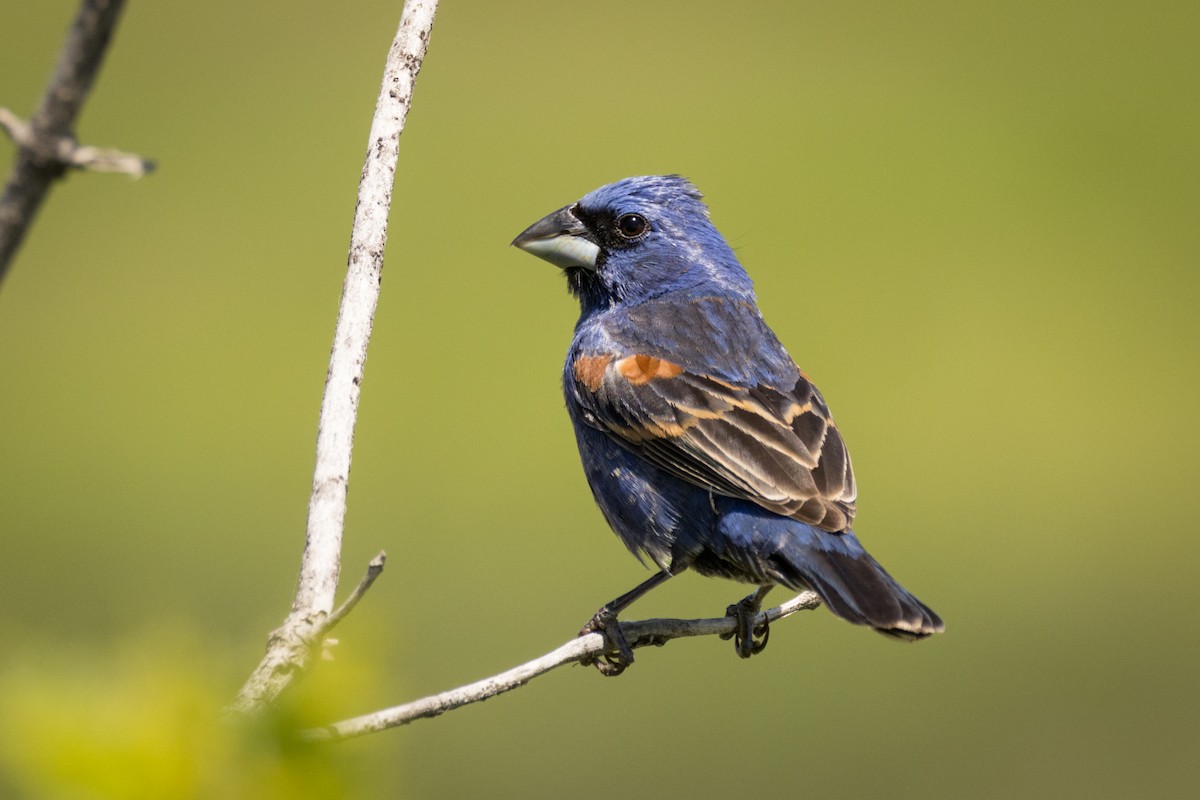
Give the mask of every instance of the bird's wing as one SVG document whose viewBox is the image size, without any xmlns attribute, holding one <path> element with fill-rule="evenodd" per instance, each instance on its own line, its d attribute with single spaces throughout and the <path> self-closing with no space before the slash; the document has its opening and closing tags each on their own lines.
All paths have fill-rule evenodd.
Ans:
<svg viewBox="0 0 1200 800">
<path fill-rule="evenodd" d="M 673 362 L 642 354 L 621 356 L 605 353 L 576 356 L 572 368 L 574 394 L 587 423 L 599 428 L 671 474 L 719 494 L 746 499 L 772 511 L 834 532 L 848 528 L 854 516 L 856 488 L 849 456 L 821 394 L 802 372 L 794 387 L 780 389 L 764 385 L 742 386 L 689 370 Z"/>
</svg>

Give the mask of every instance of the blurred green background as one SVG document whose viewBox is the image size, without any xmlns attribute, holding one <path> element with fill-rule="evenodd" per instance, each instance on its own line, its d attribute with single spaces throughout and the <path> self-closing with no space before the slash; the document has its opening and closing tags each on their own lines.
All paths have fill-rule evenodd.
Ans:
<svg viewBox="0 0 1200 800">
<path fill-rule="evenodd" d="M 76 174 L 55 190 L 0 291 L 0 795 L 23 797 L 246 796 L 520 798 L 609 793 L 624 797 L 1193 798 L 1200 783 L 1200 693 L 1196 683 L 1200 494 L 1195 484 L 1200 348 L 1200 5 L 1174 2 L 684 3 L 443 3 L 403 140 L 387 261 L 357 429 L 344 560 L 346 591 L 379 548 L 390 553 L 387 572 L 338 633 L 337 660 L 320 664 L 263 731 L 229 731 L 217 719 L 288 609 L 302 545 L 318 409 L 372 105 L 400 2 L 131 3 L 78 131 L 84 142 L 136 151 L 160 162 L 152 178 Z M 554 268 L 506 246 L 524 226 L 606 181 L 657 171 L 687 174 L 708 195 L 714 218 L 755 279 L 766 318 L 826 394 L 851 445 L 860 483 L 859 535 L 891 572 L 947 619 L 947 634 L 918 646 L 900 646 L 816 611 L 778 624 L 765 655 L 743 663 L 717 639 L 678 642 L 645 655 L 617 681 L 580 668 L 562 669 L 498 700 L 335 747 L 294 748 L 269 727 L 329 722 L 476 680 L 557 647 L 602 603 L 647 576 L 606 528 L 583 481 L 557 381 L 576 310 Z M 8 0 L 0 11 L 0 103 L 28 116 L 41 93 L 77 3 L 72 0 Z M 629 617 L 718 615 L 743 587 L 687 575 L 639 602 Z"/>
</svg>

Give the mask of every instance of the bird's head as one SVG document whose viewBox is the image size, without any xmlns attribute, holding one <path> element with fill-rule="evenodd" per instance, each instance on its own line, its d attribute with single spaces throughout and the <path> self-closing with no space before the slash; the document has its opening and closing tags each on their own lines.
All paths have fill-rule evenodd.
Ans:
<svg viewBox="0 0 1200 800">
<path fill-rule="evenodd" d="M 752 284 L 725 241 L 709 220 L 708 210 L 695 186 L 681 176 L 632 177 L 602 187 L 531 225 L 511 243 L 563 269 L 572 292 L 579 298 L 585 314 L 620 302 L 632 304 L 682 290 L 718 288 L 727 293 L 753 296 Z"/>
</svg>

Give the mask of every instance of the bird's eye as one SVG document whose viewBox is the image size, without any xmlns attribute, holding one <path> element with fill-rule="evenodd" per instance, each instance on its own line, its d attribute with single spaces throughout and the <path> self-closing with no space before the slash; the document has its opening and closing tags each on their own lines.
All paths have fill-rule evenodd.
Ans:
<svg viewBox="0 0 1200 800">
<path fill-rule="evenodd" d="M 620 234 L 624 237 L 630 239 L 636 238 L 644 233 L 649 229 L 649 225 L 646 219 L 642 215 L 632 213 L 621 216 L 617 222 L 617 228 Z"/>
</svg>

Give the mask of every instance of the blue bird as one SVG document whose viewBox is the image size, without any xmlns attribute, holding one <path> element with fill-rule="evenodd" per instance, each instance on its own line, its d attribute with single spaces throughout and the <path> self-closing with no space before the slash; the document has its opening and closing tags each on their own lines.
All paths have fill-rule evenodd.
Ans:
<svg viewBox="0 0 1200 800">
<path fill-rule="evenodd" d="M 599 665 L 606 674 L 620 673 L 634 658 L 615 621 L 616 615 L 647 591 L 686 569 L 757 585 L 758 589 L 726 612 L 737 619 L 734 647 L 746 658 L 764 647 L 768 631 L 752 627 L 764 595 L 775 585 L 815 591 L 834 615 L 896 638 L 915 640 L 943 630 L 942 619 L 894 580 L 864 549 L 850 527 L 855 514 L 856 485 L 846 445 L 818 389 L 796 364 L 761 317 L 750 278 L 711 221 L 699 191 L 684 178 L 676 175 L 629 178 L 600 188 L 528 227 L 512 244 L 561 268 L 582 309 L 562 374 L 565 397 L 586 476 L 598 506 L 614 531 L 637 557 L 648 557 L 660 572 L 599 610 L 583 631 L 604 630 L 617 652 Z"/>
</svg>

